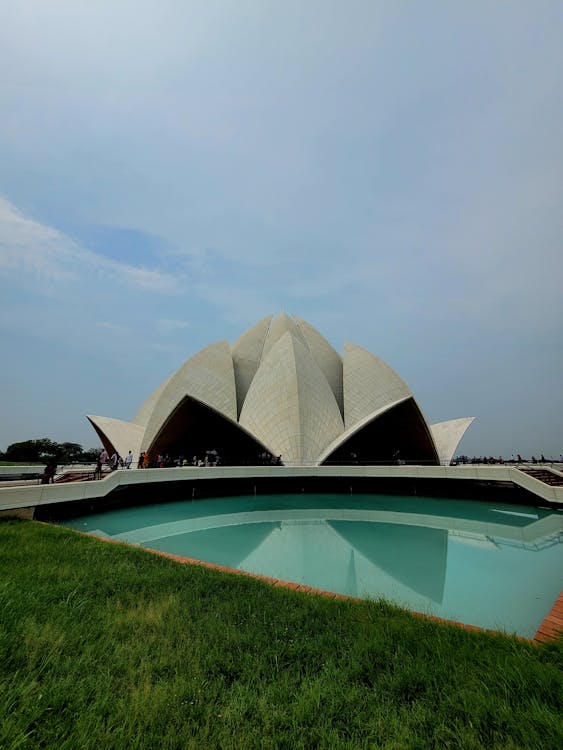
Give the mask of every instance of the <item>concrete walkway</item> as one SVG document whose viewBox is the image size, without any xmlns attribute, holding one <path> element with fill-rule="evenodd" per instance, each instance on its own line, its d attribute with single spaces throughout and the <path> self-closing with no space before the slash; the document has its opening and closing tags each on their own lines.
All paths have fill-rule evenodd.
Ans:
<svg viewBox="0 0 563 750">
<path fill-rule="evenodd" d="M 563 505 L 563 487 L 549 485 L 515 467 L 506 465 L 425 466 L 305 466 L 296 467 L 282 466 L 228 467 L 189 467 L 162 469 L 144 469 L 118 470 L 106 476 L 101 480 L 60 484 L 8 487 L 0 486 L 0 512 L 57 503 L 102 498 L 118 488 L 152 484 L 164 485 L 169 482 L 223 480 L 293 478 L 317 478 L 327 480 L 331 478 L 370 479 L 459 480 L 499 483 L 511 483 L 530 492 L 543 502 L 556 505 Z"/>
</svg>

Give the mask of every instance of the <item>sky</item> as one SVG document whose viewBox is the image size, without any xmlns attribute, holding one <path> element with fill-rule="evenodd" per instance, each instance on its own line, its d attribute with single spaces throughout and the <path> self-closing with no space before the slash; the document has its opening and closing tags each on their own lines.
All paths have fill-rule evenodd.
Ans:
<svg viewBox="0 0 563 750">
<path fill-rule="evenodd" d="M 0 451 L 13 442 L 42 437 L 99 446 L 85 413 L 131 419 L 147 396 L 189 357 L 215 340 L 233 341 L 262 317 L 284 311 L 307 319 L 341 354 L 346 341 L 363 346 L 392 365 L 412 389 L 430 423 L 465 416 L 477 417 L 458 449 L 469 455 L 558 455 L 563 452 L 563 4 L 558 0 L 456 3 L 379 0 L 219 0 L 0 0 Z"/>
</svg>

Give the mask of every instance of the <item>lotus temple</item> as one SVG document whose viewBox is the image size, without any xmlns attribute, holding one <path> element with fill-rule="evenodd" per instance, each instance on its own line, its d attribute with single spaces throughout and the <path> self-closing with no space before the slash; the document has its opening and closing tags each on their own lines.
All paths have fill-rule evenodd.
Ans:
<svg viewBox="0 0 563 750">
<path fill-rule="evenodd" d="M 149 396 L 131 421 L 87 415 L 107 451 L 125 456 L 130 449 L 135 457 L 142 452 L 174 456 L 201 456 L 213 448 L 227 465 L 254 465 L 266 458 L 291 466 L 358 463 L 365 464 L 418 463 L 429 465 L 449 464 L 463 435 L 474 418 L 462 418 L 430 425 L 409 387 L 395 371 L 380 358 L 358 345 L 346 343 L 342 357 L 314 327 L 300 318 L 284 314 L 267 316 L 231 344 L 225 341 L 214 342 L 190 358 Z"/>
</svg>

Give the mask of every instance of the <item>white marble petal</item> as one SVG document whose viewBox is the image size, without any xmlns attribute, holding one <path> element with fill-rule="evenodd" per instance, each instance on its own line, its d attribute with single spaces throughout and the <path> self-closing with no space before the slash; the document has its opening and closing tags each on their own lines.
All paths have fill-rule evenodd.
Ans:
<svg viewBox="0 0 563 750">
<path fill-rule="evenodd" d="M 270 314 L 239 337 L 231 347 L 235 375 L 238 411 L 239 415 L 242 408 L 243 403 L 253 378 L 259 366 L 262 355 L 265 340 L 272 318 Z"/>
<path fill-rule="evenodd" d="M 317 460 L 318 465 L 323 463 L 329 456 L 354 435 L 366 426 L 387 412 L 412 397 L 409 396 L 404 396 L 404 397 L 388 403 L 353 424 L 347 428 L 330 443 L 321 453 Z"/>
<path fill-rule="evenodd" d="M 295 338 L 300 341 L 306 346 L 306 343 L 302 333 L 298 328 L 294 320 L 283 311 L 271 321 L 264 344 L 262 355 L 262 359 L 266 357 L 269 352 L 281 337 L 290 332 Z"/>
<path fill-rule="evenodd" d="M 344 409 L 343 402 L 343 364 L 342 359 L 338 353 L 322 335 L 312 326 L 301 318 L 295 316 L 295 320 L 298 328 L 301 332 L 313 357 L 324 374 L 333 392 L 342 414 Z"/>
<path fill-rule="evenodd" d="M 143 403 L 132 421 L 137 424 L 145 426 L 148 422 L 154 408 L 161 394 L 171 378 L 171 377 L 164 381 Z"/>
<path fill-rule="evenodd" d="M 154 440 L 170 416 L 187 395 L 188 396 L 206 405 L 235 422 L 237 418 L 236 392 L 233 363 L 229 344 L 225 341 L 220 341 L 205 348 L 193 356 L 172 376 L 161 393 L 148 422 L 142 442 L 142 450 L 149 450 Z"/>
<path fill-rule="evenodd" d="M 117 451 L 122 458 L 125 458 L 130 449 L 134 457 L 136 463 L 139 455 L 141 443 L 144 431 L 144 427 L 138 424 L 107 417 L 91 415 L 87 415 L 87 418 L 91 423 L 98 434 L 105 448 L 111 451 L 112 448 Z"/>
<path fill-rule="evenodd" d="M 449 465 L 453 457 L 458 445 L 464 434 L 475 418 L 462 418 L 436 423 L 430 426 L 431 433 L 438 453 L 439 460 L 442 465 Z"/>
<path fill-rule="evenodd" d="M 343 367 L 344 417 L 346 429 L 388 405 L 412 395 L 411 390 L 395 371 L 381 359 L 363 348 L 353 344 L 345 344 L 344 350 Z"/>
<path fill-rule="evenodd" d="M 342 432 L 344 427 L 338 404 L 326 379 L 304 343 L 287 330 L 263 359 L 248 392 L 240 417 L 240 423 L 275 455 L 281 455 L 284 464 L 314 464 L 324 448 Z"/>
</svg>

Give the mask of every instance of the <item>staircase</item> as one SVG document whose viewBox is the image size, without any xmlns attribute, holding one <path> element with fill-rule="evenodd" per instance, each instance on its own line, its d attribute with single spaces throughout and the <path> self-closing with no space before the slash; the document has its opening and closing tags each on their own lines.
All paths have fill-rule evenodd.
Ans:
<svg viewBox="0 0 563 750">
<path fill-rule="evenodd" d="M 94 475 L 92 471 L 88 472 L 80 472 L 76 471 L 74 472 L 66 472 L 56 478 L 55 483 L 59 484 L 64 483 L 87 481 L 94 480 Z"/>
<path fill-rule="evenodd" d="M 518 469 L 532 477 L 550 486 L 563 486 L 563 476 L 560 475 L 546 468 L 525 467 L 519 466 Z"/>
</svg>

